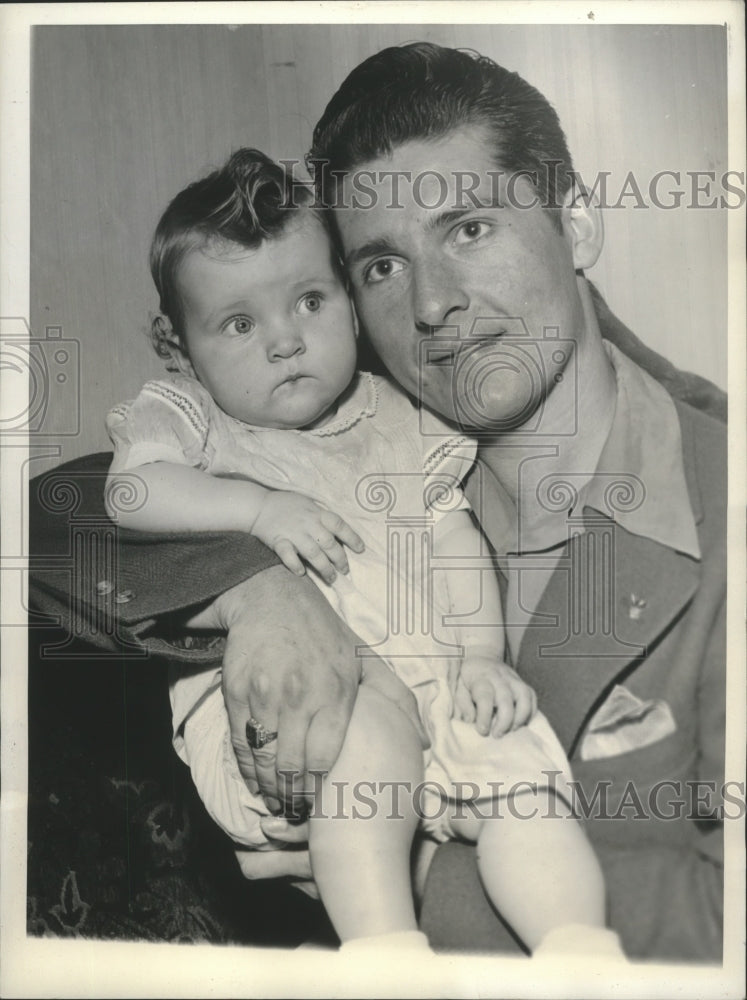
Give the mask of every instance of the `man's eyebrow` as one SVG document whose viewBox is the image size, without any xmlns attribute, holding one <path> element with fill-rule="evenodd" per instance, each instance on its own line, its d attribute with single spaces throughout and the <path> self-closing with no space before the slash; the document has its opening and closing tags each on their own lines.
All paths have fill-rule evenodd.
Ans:
<svg viewBox="0 0 747 1000">
<path fill-rule="evenodd" d="M 493 209 L 502 207 L 496 199 L 492 198 L 486 198 L 477 200 L 462 208 L 445 211 L 435 216 L 429 217 L 425 227 L 430 231 L 447 228 L 453 224 L 459 222 L 466 216 L 474 212 L 483 209 Z"/>
<path fill-rule="evenodd" d="M 459 221 L 466 215 L 473 211 L 475 207 L 474 205 L 468 208 L 464 208 L 449 210 L 428 218 L 426 229 L 430 231 L 447 228 L 454 223 Z"/>
<path fill-rule="evenodd" d="M 396 251 L 388 239 L 382 237 L 378 237 L 367 241 L 354 249 L 345 257 L 345 265 L 348 269 L 362 260 L 383 254 L 389 254 L 396 253 Z"/>
</svg>

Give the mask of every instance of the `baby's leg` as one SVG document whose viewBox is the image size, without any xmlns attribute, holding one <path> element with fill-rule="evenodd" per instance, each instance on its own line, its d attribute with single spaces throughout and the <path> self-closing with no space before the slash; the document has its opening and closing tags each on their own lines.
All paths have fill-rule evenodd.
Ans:
<svg viewBox="0 0 747 1000">
<path fill-rule="evenodd" d="M 318 792 L 311 812 L 309 841 L 312 870 L 323 902 L 341 941 L 417 930 L 410 878 L 410 849 L 418 818 L 413 807 L 413 790 L 423 779 L 423 754 L 417 735 L 406 716 L 378 693 L 361 686 L 341 754 Z"/>
<path fill-rule="evenodd" d="M 517 793 L 511 801 L 501 800 L 492 809 L 490 803 L 484 805 L 481 819 L 471 816 L 454 822 L 455 832 L 477 842 L 478 867 L 483 884 L 490 900 L 532 952 L 551 932 L 564 928 L 563 936 L 574 941 L 569 950 L 606 951 L 619 956 L 620 951 L 616 936 L 607 931 L 598 932 L 605 927 L 605 886 L 598 860 L 579 822 L 572 817 L 569 806 L 549 789 L 538 788 L 536 792 Z"/>
</svg>

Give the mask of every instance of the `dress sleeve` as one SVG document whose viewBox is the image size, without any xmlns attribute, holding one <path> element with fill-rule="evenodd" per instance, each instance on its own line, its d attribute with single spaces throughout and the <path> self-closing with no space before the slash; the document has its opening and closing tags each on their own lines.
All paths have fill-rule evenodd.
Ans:
<svg viewBox="0 0 747 1000">
<path fill-rule="evenodd" d="M 211 400 L 208 394 L 196 380 L 184 377 L 172 380 L 153 380 L 146 383 L 136 399 L 116 406 L 109 413 L 106 419 L 107 430 L 114 447 L 114 456 L 110 472 L 121 472 L 154 462 L 163 461 L 203 469 L 208 467 L 210 458 L 208 442 Z"/>
<path fill-rule="evenodd" d="M 426 507 L 438 518 L 451 511 L 471 509 L 463 490 L 463 483 L 476 460 L 477 445 L 475 440 L 450 428 L 429 414 L 429 429 L 438 427 L 442 433 L 423 436 L 423 470 L 425 478 L 424 496 Z"/>
</svg>

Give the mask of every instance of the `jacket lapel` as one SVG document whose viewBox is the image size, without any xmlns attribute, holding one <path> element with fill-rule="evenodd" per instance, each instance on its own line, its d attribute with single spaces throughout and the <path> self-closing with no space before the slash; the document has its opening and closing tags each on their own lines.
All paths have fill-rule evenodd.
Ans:
<svg viewBox="0 0 747 1000">
<path fill-rule="evenodd" d="M 517 670 L 538 692 L 540 704 L 570 757 L 585 722 L 616 680 L 639 664 L 665 630 L 691 600 L 698 586 L 700 571 L 698 562 L 654 541 L 629 533 L 595 510 L 586 507 L 579 530 L 573 533 L 561 561 L 553 574 L 524 635 L 519 652 Z"/>
</svg>

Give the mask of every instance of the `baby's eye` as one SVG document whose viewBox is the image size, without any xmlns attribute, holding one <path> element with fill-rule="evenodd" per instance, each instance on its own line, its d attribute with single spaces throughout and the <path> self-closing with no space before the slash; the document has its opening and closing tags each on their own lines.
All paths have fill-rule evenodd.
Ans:
<svg viewBox="0 0 747 1000">
<path fill-rule="evenodd" d="M 316 292 L 309 292 L 302 297 L 299 304 L 301 310 L 310 313 L 317 313 L 321 309 L 323 300 L 321 294 Z"/>
<path fill-rule="evenodd" d="M 224 328 L 224 332 L 235 335 L 245 335 L 251 332 L 254 326 L 253 320 L 245 316 L 238 316 L 228 321 Z"/>
<path fill-rule="evenodd" d="M 364 272 L 364 281 L 369 284 L 381 282 L 401 272 L 404 268 L 404 263 L 395 259 L 389 258 L 382 258 L 372 263 Z"/>
<path fill-rule="evenodd" d="M 476 241 L 486 235 L 490 229 L 490 224 L 479 220 L 470 220 L 461 224 L 456 228 L 454 236 L 454 243 L 459 244 L 463 244 Z"/>
</svg>

